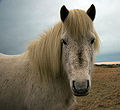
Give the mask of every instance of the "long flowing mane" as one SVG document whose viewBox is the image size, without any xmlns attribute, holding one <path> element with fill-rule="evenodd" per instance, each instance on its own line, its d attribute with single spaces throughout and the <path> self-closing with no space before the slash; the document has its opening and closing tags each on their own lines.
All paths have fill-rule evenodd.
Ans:
<svg viewBox="0 0 120 110">
<path fill-rule="evenodd" d="M 28 53 L 28 56 L 31 61 L 35 67 L 39 70 L 40 75 L 44 77 L 44 76 L 49 77 L 56 77 L 56 74 L 60 73 L 61 59 L 61 41 L 60 43 L 62 27 L 62 22 L 59 22 L 46 32 L 41 35 L 39 39 L 35 39 L 37 40 L 31 42 L 27 49 Z M 92 22 L 88 16 L 85 11 L 76 9 L 77 10 L 71 10 L 67 18 L 64 23 L 65 24 L 65 28 L 66 30 L 69 29 L 70 31 L 74 36 L 78 36 L 78 34 L 83 36 L 84 35 L 89 32 L 87 31 L 89 30 L 93 31 L 96 37 L 96 40 L 94 44 L 95 52 L 99 50 L 99 38 L 96 32 L 93 27 L 93 23 Z"/>
</svg>

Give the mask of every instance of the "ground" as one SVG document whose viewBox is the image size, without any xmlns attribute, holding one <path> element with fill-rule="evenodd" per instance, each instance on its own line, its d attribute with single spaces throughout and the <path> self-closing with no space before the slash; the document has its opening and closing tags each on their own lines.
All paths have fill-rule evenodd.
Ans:
<svg viewBox="0 0 120 110">
<path fill-rule="evenodd" d="M 77 100 L 78 104 L 74 110 L 120 110 L 120 66 L 116 66 L 115 65 L 111 66 L 95 66 L 92 82 L 92 87 L 88 96 L 78 97 Z"/>
</svg>

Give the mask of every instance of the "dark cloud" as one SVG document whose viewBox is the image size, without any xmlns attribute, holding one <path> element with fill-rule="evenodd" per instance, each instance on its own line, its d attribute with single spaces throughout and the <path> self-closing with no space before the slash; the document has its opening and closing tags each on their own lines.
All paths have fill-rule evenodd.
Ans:
<svg viewBox="0 0 120 110">
<path fill-rule="evenodd" d="M 116 53 L 118 53 L 120 48 L 119 29 L 120 23 L 120 14 L 119 16 L 120 10 L 120 6 L 119 8 L 120 1 L 118 0 L 83 0 L 74 0 L 76 1 L 71 0 L 67 1 L 61 0 L 50 0 L 52 1 L 46 0 L 17 0 L 0 0 L 1 1 L 2 1 L 0 5 L 0 52 L 2 52 L 8 54 L 17 54 L 23 52 L 28 44 L 29 41 L 38 37 L 37 35 L 52 26 L 61 19 L 59 17 L 59 13 L 60 7 L 65 4 L 67 8 L 70 9 L 78 8 L 86 10 L 90 7 L 91 4 L 95 4 L 97 12 L 95 21 L 94 22 L 95 28 L 99 35 L 101 40 L 101 48 L 100 55 L 95 59 L 101 59 L 102 62 L 106 59 L 102 58 L 107 55 L 107 56 L 115 54 L 120 55 Z M 112 59 L 113 58 L 109 57 L 108 61 L 111 61 Z M 118 58 L 120 57 L 115 57 Z"/>
</svg>

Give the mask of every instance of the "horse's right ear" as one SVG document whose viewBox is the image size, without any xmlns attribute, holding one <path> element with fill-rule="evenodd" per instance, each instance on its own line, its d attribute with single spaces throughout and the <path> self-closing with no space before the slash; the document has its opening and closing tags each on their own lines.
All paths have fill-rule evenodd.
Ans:
<svg viewBox="0 0 120 110">
<path fill-rule="evenodd" d="M 96 13 L 96 10 L 94 5 L 92 4 L 89 9 L 88 9 L 86 13 L 87 13 L 87 15 L 92 19 L 90 20 L 94 21 Z"/>
<path fill-rule="evenodd" d="M 60 16 L 63 23 L 64 22 L 69 13 L 69 11 L 65 6 L 64 4 L 61 8 L 60 12 Z"/>
</svg>

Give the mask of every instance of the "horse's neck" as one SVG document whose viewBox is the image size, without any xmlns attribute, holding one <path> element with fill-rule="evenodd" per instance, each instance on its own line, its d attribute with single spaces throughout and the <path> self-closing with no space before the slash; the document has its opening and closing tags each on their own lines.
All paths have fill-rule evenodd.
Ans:
<svg viewBox="0 0 120 110">
<path fill-rule="evenodd" d="M 69 82 L 67 78 L 63 76 L 59 76 L 54 80 L 53 80 L 50 86 L 51 88 L 51 86 L 54 87 L 54 95 L 55 93 L 57 97 L 61 99 L 61 101 L 62 101 L 67 105 L 68 103 L 68 106 L 71 102 L 73 98 L 72 92 L 71 91 Z"/>
</svg>

